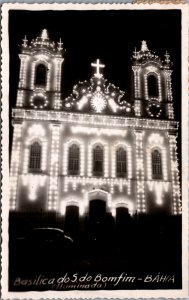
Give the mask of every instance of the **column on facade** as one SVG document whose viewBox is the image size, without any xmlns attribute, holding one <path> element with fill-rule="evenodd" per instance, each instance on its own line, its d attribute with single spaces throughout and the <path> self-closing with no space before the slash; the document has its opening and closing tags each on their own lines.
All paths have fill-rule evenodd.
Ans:
<svg viewBox="0 0 189 300">
<path fill-rule="evenodd" d="M 171 78 L 172 70 L 165 70 L 166 79 L 166 83 L 167 99 L 168 100 L 167 107 L 167 115 L 169 119 L 174 119 L 174 113 L 172 99 L 173 99 L 172 94 L 172 89 Z"/>
<path fill-rule="evenodd" d="M 18 107 L 22 107 L 23 105 L 24 93 L 23 88 L 26 88 L 26 78 L 27 68 L 27 64 L 28 56 L 21 54 L 19 55 L 21 64 L 20 67 L 19 84 L 19 88 L 17 94 L 17 105 Z"/>
<path fill-rule="evenodd" d="M 34 88 L 35 74 L 35 69 L 36 61 L 33 61 L 31 64 L 31 69 L 30 84 L 30 89 L 33 90 Z"/>
<path fill-rule="evenodd" d="M 19 83 L 19 88 L 25 88 L 26 86 L 26 78 L 27 64 L 28 56 L 24 55 L 25 54 L 21 54 L 19 55 L 21 64 L 20 67 Z"/>
<path fill-rule="evenodd" d="M 135 107 L 135 115 L 137 116 L 141 116 L 141 105 L 140 100 L 137 100 L 141 98 L 141 94 L 140 79 L 140 66 L 133 66 L 132 68 L 134 72 L 134 89 L 135 105 L 134 103 Z"/>
<path fill-rule="evenodd" d="M 58 123 L 52 123 L 51 126 L 51 140 L 50 159 L 50 170 L 49 181 L 48 200 L 47 209 L 50 210 L 55 211 L 57 210 L 58 200 L 58 184 L 59 164 L 59 159 L 60 139 L 60 133 L 61 125 Z"/>
<path fill-rule="evenodd" d="M 54 109 L 60 109 L 61 107 L 61 68 L 63 60 L 62 58 L 56 58 L 55 61 L 55 70 L 54 85 L 54 89 L 56 92 L 55 91 L 54 104 Z"/>
<path fill-rule="evenodd" d="M 55 63 L 55 76 L 54 87 L 55 91 L 60 92 L 61 88 L 61 68 L 63 60 L 62 58 L 56 58 Z"/>
<path fill-rule="evenodd" d="M 140 213 L 145 213 L 146 211 L 145 191 L 144 180 L 144 163 L 143 144 L 143 134 L 144 134 L 142 130 L 136 130 L 134 131 L 135 135 L 135 145 L 136 165 L 136 182 L 137 202 L 137 212 Z"/>
<path fill-rule="evenodd" d="M 182 213 L 181 212 L 181 206 L 180 191 L 179 172 L 178 166 L 177 149 L 177 144 L 176 137 L 177 139 L 176 133 L 170 132 L 172 133 L 168 133 L 169 142 L 170 156 L 171 174 L 172 186 L 173 204 L 173 213 L 174 215 Z"/>
<path fill-rule="evenodd" d="M 16 202 L 17 198 L 18 186 L 18 179 L 20 163 L 21 146 L 22 126 L 22 122 L 20 121 L 14 121 L 13 126 L 14 126 L 13 139 L 12 152 L 11 159 L 10 178 L 10 209 L 15 211 L 17 203 Z"/>
</svg>

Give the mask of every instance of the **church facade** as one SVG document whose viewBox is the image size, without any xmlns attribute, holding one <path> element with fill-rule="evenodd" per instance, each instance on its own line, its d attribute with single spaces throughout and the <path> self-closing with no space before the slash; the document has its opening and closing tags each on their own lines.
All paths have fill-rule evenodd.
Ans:
<svg viewBox="0 0 189 300">
<path fill-rule="evenodd" d="M 64 51 L 62 42 L 55 43 L 49 39 L 48 32 L 44 29 L 40 36 L 30 42 L 25 38 L 21 47 L 20 60 L 20 73 L 16 106 L 12 111 L 13 137 L 10 176 L 10 210 L 21 212 L 33 211 L 54 212 L 66 216 L 72 208 L 82 217 L 91 213 L 94 207 L 94 203 L 115 217 L 119 209 L 126 209 L 131 216 L 136 213 L 145 214 L 164 213 L 170 215 L 176 215 L 181 213 L 180 187 L 177 148 L 178 123 L 174 119 L 173 97 L 172 95 L 171 62 L 168 52 L 162 60 L 156 53 L 149 49 L 146 42 L 142 41 L 141 49 L 133 52 L 131 69 L 132 67 L 133 94 L 130 98 L 126 93 L 104 78 L 105 66 L 98 60 L 90 65 L 94 70 L 94 74 L 91 79 L 79 83 L 73 87 L 73 92 L 66 99 L 62 99 L 61 92 L 61 75 L 64 58 Z"/>
</svg>

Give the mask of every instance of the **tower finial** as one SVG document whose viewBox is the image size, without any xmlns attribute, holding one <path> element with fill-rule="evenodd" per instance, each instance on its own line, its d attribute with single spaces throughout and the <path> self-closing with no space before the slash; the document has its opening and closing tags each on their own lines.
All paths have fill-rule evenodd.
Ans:
<svg viewBox="0 0 189 300">
<path fill-rule="evenodd" d="M 135 49 L 133 52 L 133 56 L 135 59 L 138 58 L 138 52 L 136 50 L 136 46 Z"/>
<path fill-rule="evenodd" d="M 41 37 L 43 40 L 48 39 L 48 33 L 47 29 L 43 29 L 41 35 Z"/>
<path fill-rule="evenodd" d="M 165 61 L 168 65 L 170 62 L 170 56 L 168 52 L 166 50 L 165 57 Z"/>
<path fill-rule="evenodd" d="M 62 48 L 63 44 L 61 40 L 61 37 L 58 43 L 58 49 L 59 51 L 63 49 L 63 46 Z"/>
<path fill-rule="evenodd" d="M 145 40 L 142 41 L 141 50 L 142 52 L 149 51 L 147 44 Z"/>
<path fill-rule="evenodd" d="M 28 41 L 26 35 L 25 36 L 23 40 L 22 39 L 23 43 L 22 46 L 25 47 L 27 47 L 27 43 Z"/>
</svg>

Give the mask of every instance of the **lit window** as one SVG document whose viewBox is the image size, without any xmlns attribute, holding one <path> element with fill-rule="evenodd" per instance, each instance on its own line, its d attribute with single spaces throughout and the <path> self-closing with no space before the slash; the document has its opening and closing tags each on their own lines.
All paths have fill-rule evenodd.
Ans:
<svg viewBox="0 0 189 300">
<path fill-rule="evenodd" d="M 79 147 L 75 144 L 73 144 L 73 145 L 69 147 L 68 164 L 68 174 L 71 175 L 79 175 L 79 161 L 80 151 Z"/>
<path fill-rule="evenodd" d="M 93 175 L 96 176 L 102 176 L 103 174 L 103 149 L 100 145 L 96 146 L 93 150 Z"/>
<path fill-rule="evenodd" d="M 127 173 L 127 155 L 125 150 L 121 147 L 116 151 L 116 169 L 117 177 L 125 177 Z"/>
<path fill-rule="evenodd" d="M 160 150 L 159 152 L 156 148 L 155 151 L 154 149 L 151 155 L 152 159 L 152 178 L 155 179 L 162 179 L 162 164 L 161 155 Z"/>
<path fill-rule="evenodd" d="M 31 146 L 30 148 L 30 152 L 29 167 L 29 171 L 34 172 L 40 171 L 41 169 L 41 146 L 38 142 L 34 142 Z"/>
<path fill-rule="evenodd" d="M 40 64 L 36 67 L 35 80 L 35 85 L 42 85 L 42 86 L 46 85 L 47 71 L 47 69 L 45 65 L 44 64 Z"/>
<path fill-rule="evenodd" d="M 148 96 L 151 97 L 157 97 L 159 96 L 158 87 L 158 79 L 155 74 L 150 74 L 150 76 L 149 74 L 147 78 L 148 80 Z"/>
</svg>

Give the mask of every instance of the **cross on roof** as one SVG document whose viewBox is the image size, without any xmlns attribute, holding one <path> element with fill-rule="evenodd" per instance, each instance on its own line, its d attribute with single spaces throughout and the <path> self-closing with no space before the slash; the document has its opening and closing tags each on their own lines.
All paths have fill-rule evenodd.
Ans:
<svg viewBox="0 0 189 300">
<path fill-rule="evenodd" d="M 91 66 L 96 68 L 96 72 L 95 75 L 94 73 L 95 77 L 100 78 L 102 77 L 102 74 L 100 72 L 100 68 L 104 68 L 106 66 L 102 64 L 100 64 L 100 60 L 98 58 L 96 62 L 97 63 L 91 63 Z"/>
</svg>

